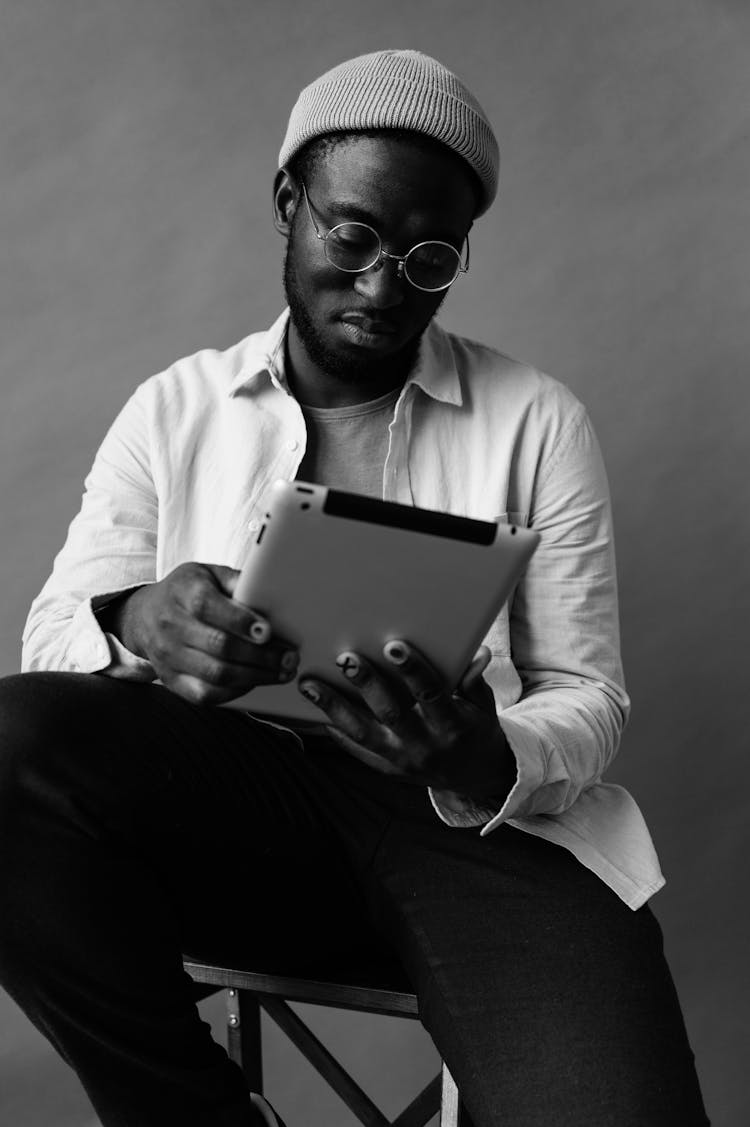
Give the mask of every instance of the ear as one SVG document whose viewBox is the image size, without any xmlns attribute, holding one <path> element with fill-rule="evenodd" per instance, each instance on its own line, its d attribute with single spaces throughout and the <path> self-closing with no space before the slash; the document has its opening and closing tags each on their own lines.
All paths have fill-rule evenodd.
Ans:
<svg viewBox="0 0 750 1127">
<path fill-rule="evenodd" d="M 299 190 L 295 181 L 287 169 L 283 168 L 276 173 L 273 191 L 274 225 L 277 231 L 288 239 L 292 222 L 299 198 Z"/>
</svg>

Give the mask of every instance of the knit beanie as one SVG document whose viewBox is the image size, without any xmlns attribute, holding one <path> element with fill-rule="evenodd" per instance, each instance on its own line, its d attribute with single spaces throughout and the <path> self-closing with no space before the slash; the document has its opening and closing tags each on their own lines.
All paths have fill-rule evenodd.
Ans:
<svg viewBox="0 0 750 1127">
<path fill-rule="evenodd" d="M 331 69 L 302 90 L 293 108 L 279 156 L 279 166 L 283 167 L 311 139 L 325 134 L 373 129 L 400 129 L 418 132 L 441 142 L 465 160 L 478 176 L 482 190 L 482 198 L 476 214 L 486 212 L 496 195 L 499 165 L 498 145 L 486 115 L 473 95 L 454 74 L 435 59 L 414 50 L 385 50 L 356 57 Z"/>
</svg>

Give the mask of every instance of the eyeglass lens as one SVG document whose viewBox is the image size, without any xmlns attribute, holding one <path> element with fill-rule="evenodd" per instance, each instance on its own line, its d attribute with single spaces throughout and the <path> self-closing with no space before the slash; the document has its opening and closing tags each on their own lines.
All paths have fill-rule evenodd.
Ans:
<svg viewBox="0 0 750 1127">
<path fill-rule="evenodd" d="M 367 225 L 348 221 L 335 227 L 328 234 L 325 246 L 326 254 L 331 264 L 345 271 L 356 272 L 366 270 L 376 262 L 380 254 L 381 246 L 377 233 Z M 414 286 L 428 290 L 444 288 L 454 280 L 460 269 L 460 255 L 452 246 L 438 242 L 425 242 L 413 248 L 406 257 L 404 268 L 407 277 Z"/>
</svg>

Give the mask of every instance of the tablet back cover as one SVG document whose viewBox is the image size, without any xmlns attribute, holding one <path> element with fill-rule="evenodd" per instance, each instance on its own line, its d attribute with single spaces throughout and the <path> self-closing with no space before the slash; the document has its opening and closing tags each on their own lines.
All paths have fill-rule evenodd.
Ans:
<svg viewBox="0 0 750 1127">
<path fill-rule="evenodd" d="M 300 677 L 308 673 L 325 679 L 345 693 L 357 695 L 337 670 L 335 659 L 342 650 L 352 650 L 387 669 L 381 647 L 396 637 L 412 642 L 432 663 L 454 689 L 537 546 L 538 533 L 360 497 L 302 482 L 278 482 L 270 491 L 265 522 L 251 548 L 234 597 L 269 619 L 275 634 L 301 647 Z M 263 715 L 325 722 L 325 715 L 302 697 L 294 682 L 285 685 L 259 686 L 229 705 Z"/>
</svg>

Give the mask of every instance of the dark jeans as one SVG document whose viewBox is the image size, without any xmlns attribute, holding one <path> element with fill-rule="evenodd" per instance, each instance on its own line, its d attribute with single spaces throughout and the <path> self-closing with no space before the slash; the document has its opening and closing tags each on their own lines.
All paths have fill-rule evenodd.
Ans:
<svg viewBox="0 0 750 1127">
<path fill-rule="evenodd" d="M 457 1081 L 475 1127 L 700 1127 L 707 1124 L 678 1002 L 663 955 L 660 929 L 647 906 L 634 913 L 565 850 L 506 826 L 481 839 L 477 829 L 449 829 L 435 815 L 425 791 L 379 775 L 318 738 L 304 743 L 237 712 L 191 706 L 163 688 L 80 674 L 29 674 L 0 681 L 0 981 L 77 1072 L 106 1127 L 235 1127 L 250 1122 L 243 1077 L 197 1016 L 180 952 L 306 972 L 326 963 L 339 968 L 388 951 L 404 965 L 418 995 L 422 1020 Z"/>
</svg>

